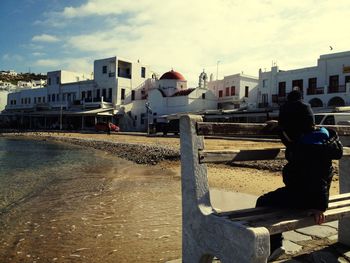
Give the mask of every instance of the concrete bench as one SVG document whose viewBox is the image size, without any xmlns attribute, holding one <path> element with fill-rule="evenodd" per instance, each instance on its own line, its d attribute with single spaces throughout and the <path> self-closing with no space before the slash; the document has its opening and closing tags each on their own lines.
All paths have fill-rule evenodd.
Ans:
<svg viewBox="0 0 350 263">
<path fill-rule="evenodd" d="M 233 124 L 225 123 L 203 123 L 201 116 L 187 115 L 180 118 L 182 195 L 183 229 L 182 244 L 182 261 L 186 263 L 205 262 L 211 262 L 215 256 L 222 262 L 266 262 L 270 252 L 270 234 L 279 233 L 315 224 L 313 217 L 309 215 L 309 211 L 301 210 L 262 208 L 255 208 L 226 212 L 217 212 L 211 205 L 208 182 L 206 163 L 213 162 L 260 160 L 279 158 L 283 158 L 283 150 L 279 149 L 209 151 L 204 149 L 204 135 L 229 135 L 238 131 Z M 344 148 L 344 157 L 339 161 L 340 189 L 342 194 L 330 197 L 329 209 L 325 213 L 326 222 L 339 220 L 338 241 L 350 247 L 350 157 L 348 148 Z M 258 125 L 256 132 L 265 133 L 265 128 Z M 350 133 L 343 132 L 344 136 Z"/>
</svg>

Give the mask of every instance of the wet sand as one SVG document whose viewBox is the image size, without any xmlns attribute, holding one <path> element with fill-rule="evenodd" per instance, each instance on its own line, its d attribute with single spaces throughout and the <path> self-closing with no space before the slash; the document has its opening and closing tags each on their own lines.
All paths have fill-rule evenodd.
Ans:
<svg viewBox="0 0 350 263">
<path fill-rule="evenodd" d="M 63 180 L 57 180 L 41 193 L 2 216 L 2 224 L 0 228 L 0 262 L 164 262 L 181 257 L 181 208 L 180 165 L 179 161 L 163 161 L 155 166 L 140 165 L 122 159 L 125 168 L 118 171 L 109 169 L 103 177 L 93 175 L 82 178 L 68 177 Z M 279 172 L 222 165 L 208 165 L 209 186 L 214 189 L 215 206 L 224 210 L 237 206 L 241 208 L 254 202 L 254 197 L 283 185 Z M 178 147 L 178 138 L 154 138 L 114 135 L 110 136 L 97 134 L 98 139 L 134 141 L 140 143 L 167 144 Z M 228 141 L 210 142 L 213 147 L 237 147 L 253 148 L 257 146 L 264 147 L 276 147 L 275 143 L 262 143 L 239 141 Z M 230 204 L 226 203 L 228 194 L 224 200 L 218 189 L 248 194 L 249 202 L 244 204 L 238 199 L 233 200 Z M 96 135 L 78 134 L 63 134 L 67 137 L 91 137 Z M 333 183 L 332 194 L 338 191 L 337 183 Z M 116 158 L 110 154 L 108 158 Z"/>
</svg>

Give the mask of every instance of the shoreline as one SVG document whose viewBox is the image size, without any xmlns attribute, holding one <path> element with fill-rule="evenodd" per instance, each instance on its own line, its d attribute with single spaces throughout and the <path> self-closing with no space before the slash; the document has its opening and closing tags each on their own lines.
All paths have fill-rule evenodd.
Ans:
<svg viewBox="0 0 350 263">
<path fill-rule="evenodd" d="M 145 135 L 131 135 L 115 133 L 110 135 L 98 133 L 41 132 L 26 132 L 22 133 L 0 133 L 0 136 L 9 137 L 19 137 L 43 140 L 48 140 L 91 148 L 105 152 L 114 157 L 125 159 L 134 163 L 149 166 L 154 166 L 169 170 L 173 172 L 175 177 L 181 178 L 179 140 L 179 138 L 169 137 L 149 137 Z M 284 186 L 282 181 L 281 170 L 286 160 L 270 160 L 268 161 L 239 162 L 228 164 L 207 164 L 209 186 L 219 189 L 256 195 L 257 196 Z M 246 149 L 257 148 L 270 148 L 281 147 L 282 144 L 274 142 L 264 142 L 217 139 L 205 140 L 206 146 L 210 149 L 217 149 L 242 148 Z M 335 166 L 335 174 L 330 191 L 331 194 L 339 194 L 339 189 L 337 172 L 339 167 Z"/>
</svg>

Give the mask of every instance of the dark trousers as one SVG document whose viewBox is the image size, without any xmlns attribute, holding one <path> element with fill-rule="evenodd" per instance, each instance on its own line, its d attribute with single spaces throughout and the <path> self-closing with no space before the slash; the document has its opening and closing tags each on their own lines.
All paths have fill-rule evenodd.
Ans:
<svg viewBox="0 0 350 263">
<path fill-rule="evenodd" d="M 299 195 L 293 191 L 292 191 L 286 187 L 282 187 L 277 189 L 276 190 L 263 195 L 258 198 L 256 203 L 256 207 L 267 207 L 294 208 L 298 208 L 300 205 L 298 198 L 295 198 Z M 275 234 L 270 236 L 270 248 L 271 252 L 278 248 L 282 246 L 282 240 L 283 242 L 282 234 Z"/>
</svg>

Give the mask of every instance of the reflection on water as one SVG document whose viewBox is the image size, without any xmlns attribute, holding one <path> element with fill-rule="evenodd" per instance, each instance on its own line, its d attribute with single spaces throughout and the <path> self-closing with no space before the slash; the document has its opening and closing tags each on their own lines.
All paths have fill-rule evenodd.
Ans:
<svg viewBox="0 0 350 263">
<path fill-rule="evenodd" d="M 210 194 L 212 206 L 222 211 L 230 211 L 234 210 L 247 208 L 251 208 L 255 207 L 255 205 L 257 197 L 253 195 L 248 194 L 229 191 L 218 189 L 212 188 L 214 189 L 210 189 Z"/>
</svg>

